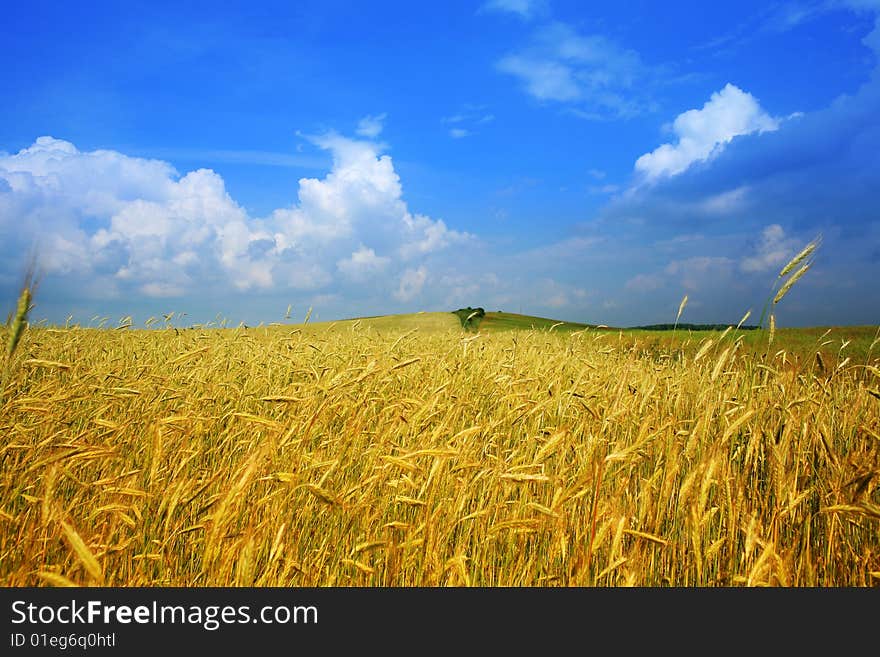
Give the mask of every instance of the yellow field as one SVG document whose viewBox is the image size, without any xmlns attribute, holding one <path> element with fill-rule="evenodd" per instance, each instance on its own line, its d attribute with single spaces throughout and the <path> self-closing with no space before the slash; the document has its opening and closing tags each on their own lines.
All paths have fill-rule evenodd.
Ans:
<svg viewBox="0 0 880 657">
<path fill-rule="evenodd" d="M 735 331 L 679 349 L 645 345 L 643 337 L 592 329 L 563 335 L 549 331 L 463 333 L 454 314 L 413 315 L 408 326 L 368 319 L 330 324 L 229 329 L 153 330 L 27 329 L 15 354 L 0 407 L 0 580 L 3 586 L 94 584 L 118 586 L 584 586 L 875 586 L 880 584 L 880 375 L 877 359 L 792 366 L 779 335 L 766 353 L 743 348 L 743 336 Z"/>
</svg>

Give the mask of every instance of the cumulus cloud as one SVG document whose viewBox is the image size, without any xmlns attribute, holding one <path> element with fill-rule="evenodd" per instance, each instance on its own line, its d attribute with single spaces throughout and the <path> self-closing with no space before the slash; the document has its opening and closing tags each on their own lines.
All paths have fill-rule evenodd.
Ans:
<svg viewBox="0 0 880 657">
<path fill-rule="evenodd" d="M 223 178 L 211 169 L 200 169 L 181 175 L 167 162 L 132 157 L 111 150 L 80 151 L 70 142 L 45 136 L 15 154 L 0 153 L 0 241 L 7 263 L 36 244 L 45 273 L 87 282 L 104 296 L 134 294 L 159 298 L 180 296 L 200 290 L 320 290 L 334 284 L 337 275 L 350 282 L 364 281 L 371 275 L 384 274 L 381 280 L 370 283 L 408 300 L 418 293 L 424 282 L 424 270 L 407 264 L 417 258 L 422 260 L 452 244 L 466 242 L 472 236 L 450 229 L 443 221 L 410 212 L 390 156 L 381 153 L 379 145 L 330 133 L 313 138 L 314 143 L 332 155 L 333 166 L 323 178 L 301 178 L 293 205 L 254 218 L 228 194 Z M 402 284 L 397 278 L 406 269 Z"/>
<path fill-rule="evenodd" d="M 460 242 L 466 239 L 466 235 L 458 232 L 449 230 L 443 220 L 434 220 L 422 215 L 412 215 L 408 214 L 403 217 L 403 236 L 406 240 L 400 247 L 398 251 L 404 260 L 410 260 L 418 256 L 423 256 L 435 251 L 443 249 L 453 243 Z"/>
<path fill-rule="evenodd" d="M 754 96 L 729 83 L 721 90 L 714 93 L 701 109 L 691 109 L 677 116 L 671 127 L 676 139 L 675 143 L 667 143 L 638 158 L 634 169 L 648 180 L 679 174 L 696 162 L 705 161 L 718 155 L 735 136 L 778 130 L 780 120 L 767 114 Z"/>
</svg>

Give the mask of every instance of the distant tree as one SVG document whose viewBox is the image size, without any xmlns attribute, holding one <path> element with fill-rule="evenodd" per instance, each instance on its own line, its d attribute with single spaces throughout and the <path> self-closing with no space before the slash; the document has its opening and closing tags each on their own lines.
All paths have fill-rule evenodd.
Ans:
<svg viewBox="0 0 880 657">
<path fill-rule="evenodd" d="M 465 308 L 460 308 L 452 313 L 457 315 L 461 323 L 462 327 L 466 330 L 476 329 L 479 325 L 480 321 L 485 317 L 485 311 L 482 307 L 474 308 L 469 306 Z"/>
<path fill-rule="evenodd" d="M 634 329 L 660 331 L 671 331 L 677 329 L 681 330 L 704 331 L 714 330 L 719 331 L 727 329 L 731 325 L 727 324 L 691 324 L 687 323 L 683 324 L 673 324 L 665 323 L 663 324 L 658 324 L 635 326 L 629 328 Z M 753 325 L 744 325 L 739 327 L 740 330 L 754 330 L 760 327 Z"/>
</svg>

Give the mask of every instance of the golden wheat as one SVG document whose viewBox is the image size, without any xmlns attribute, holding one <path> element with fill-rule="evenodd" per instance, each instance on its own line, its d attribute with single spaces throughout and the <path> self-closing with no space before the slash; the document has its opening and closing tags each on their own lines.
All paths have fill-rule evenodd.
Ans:
<svg viewBox="0 0 880 657">
<path fill-rule="evenodd" d="M 682 339 L 648 350 L 644 338 L 594 328 L 569 335 L 547 330 L 467 335 L 450 312 L 447 324 L 396 329 L 366 322 L 318 326 L 177 330 L 29 329 L 19 346 L 30 366 L 14 370 L 0 414 L 0 584 L 7 586 L 94 584 L 113 586 L 666 586 L 875 586 L 880 565 L 880 526 L 876 466 L 880 444 L 880 402 L 872 394 L 880 379 L 877 357 L 861 366 L 845 362 L 835 351 L 825 355 L 834 377 L 815 372 L 814 351 L 800 362 L 783 348 L 774 356 L 731 332 L 691 344 L 688 358 L 680 358 Z M 786 346 L 784 328 L 775 338 Z"/>
</svg>

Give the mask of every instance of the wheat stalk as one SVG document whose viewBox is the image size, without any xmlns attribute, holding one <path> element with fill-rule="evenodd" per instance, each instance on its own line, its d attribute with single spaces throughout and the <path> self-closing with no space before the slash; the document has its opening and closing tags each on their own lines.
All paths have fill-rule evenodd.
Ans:
<svg viewBox="0 0 880 657">
<path fill-rule="evenodd" d="M 15 313 L 10 328 L 10 332 L 7 340 L 6 355 L 7 364 L 10 362 L 24 332 L 27 322 L 27 317 L 31 308 L 32 293 L 30 285 L 26 284 L 20 294 Z"/>
<path fill-rule="evenodd" d="M 5 359 L 2 378 L 0 382 L 0 399 L 5 392 L 6 385 L 12 369 L 13 357 L 28 324 L 28 316 L 33 307 L 33 292 L 35 288 L 34 262 L 33 260 L 27 271 L 13 316 L 8 323 L 9 333 L 7 340 Z"/>
<path fill-rule="evenodd" d="M 773 300 L 774 305 L 778 303 L 798 280 L 811 268 L 812 263 L 807 263 L 800 267 L 785 283 L 778 291 Z"/>
<path fill-rule="evenodd" d="M 800 263 L 814 253 L 821 242 L 821 235 L 818 236 L 788 262 L 779 273 L 778 277 L 783 278 Z"/>
<path fill-rule="evenodd" d="M 679 320 L 686 305 L 688 300 L 688 296 L 689 295 L 685 294 L 680 304 L 674 325 L 673 330 L 673 336 L 675 333 L 676 328 L 677 330 L 677 325 Z"/>
<path fill-rule="evenodd" d="M 762 310 L 759 326 L 764 327 L 764 319 L 771 305 L 776 305 L 799 279 L 808 271 L 812 264 L 816 251 L 822 240 L 821 233 L 810 242 L 784 266 L 778 275 L 771 289 L 771 296 L 776 287 L 782 279 L 803 262 L 806 261 L 789 279 L 785 281 L 779 290 L 772 299 L 768 298 Z"/>
</svg>

